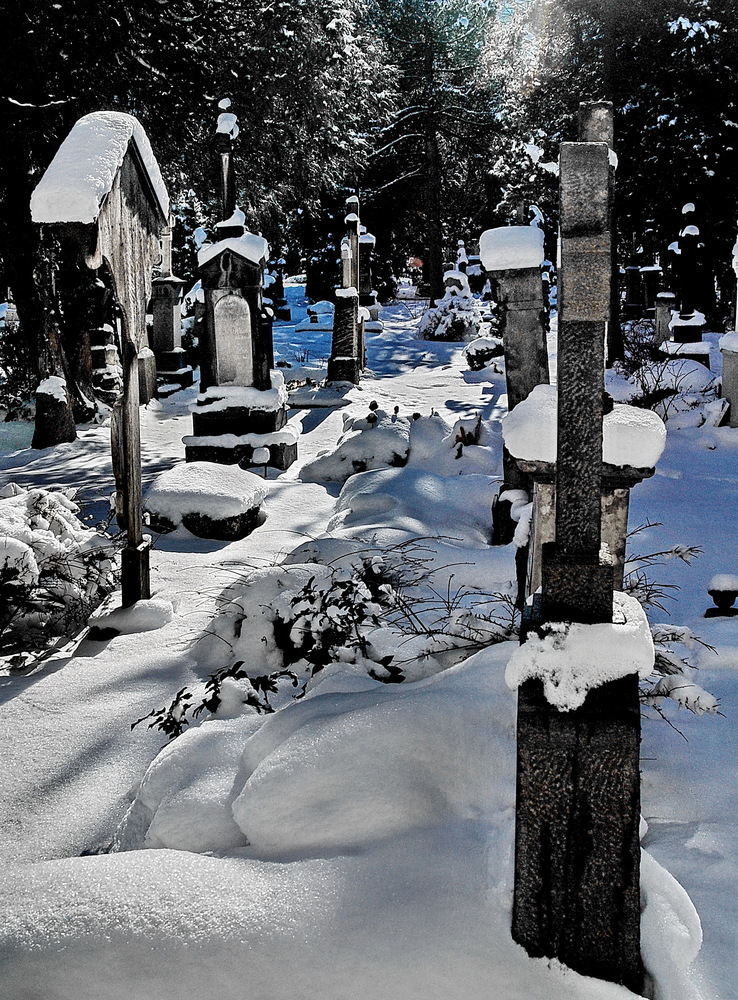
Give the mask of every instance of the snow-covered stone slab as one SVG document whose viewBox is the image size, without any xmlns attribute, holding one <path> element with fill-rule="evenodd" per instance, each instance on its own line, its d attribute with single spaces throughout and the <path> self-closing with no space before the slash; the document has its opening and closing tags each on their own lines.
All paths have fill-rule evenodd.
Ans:
<svg viewBox="0 0 738 1000">
<path fill-rule="evenodd" d="M 710 352 L 710 346 L 709 342 L 698 341 L 690 342 L 664 341 L 659 347 L 660 352 L 672 356 L 694 356 L 699 355 L 708 356 Z"/>
<path fill-rule="evenodd" d="M 527 226 L 512 226 L 486 230 L 480 237 L 480 255 L 483 265 L 487 271 L 509 270 L 539 267 L 543 263 L 544 257 L 543 245 L 544 241 L 543 231 L 535 227 Z"/>
<path fill-rule="evenodd" d="M 201 268 L 211 260 L 228 250 L 242 257 L 255 265 L 260 265 L 268 259 L 269 253 L 269 245 L 265 239 L 252 233 L 246 232 L 243 236 L 233 237 L 221 240 L 214 244 L 208 244 L 203 246 L 198 253 L 198 264 Z"/>
<path fill-rule="evenodd" d="M 666 440 L 666 428 L 660 417 L 652 411 L 624 404 L 615 404 L 612 411 L 603 417 L 603 461 L 610 465 L 640 469 L 653 468 L 662 454 Z M 503 435 L 506 447 L 512 456 L 519 460 L 554 463 L 557 455 L 557 387 L 548 385 L 539 385 L 502 420 Z"/>
<path fill-rule="evenodd" d="M 615 590 L 613 594 L 613 623 L 589 624 L 558 622 L 546 624 L 536 631 L 530 632 L 524 644 L 516 649 L 509 661 L 506 671 L 506 681 L 511 688 L 516 688 L 526 681 L 535 678 L 542 680 L 547 701 L 561 711 L 570 711 L 582 706 L 589 690 L 630 674 L 645 678 L 652 672 L 654 664 L 654 644 L 648 621 L 640 603 L 630 595 Z"/>
<path fill-rule="evenodd" d="M 722 351 L 732 353 L 738 353 L 738 333 L 730 331 L 719 338 L 719 349 Z"/>
<path fill-rule="evenodd" d="M 271 390 L 261 390 L 248 386 L 212 386 L 198 396 L 197 401 L 189 408 L 195 412 L 214 412 L 237 407 L 266 411 L 278 410 L 288 403 L 288 395 L 284 383 L 284 378 L 281 372 L 273 371 L 271 375 Z"/>
<path fill-rule="evenodd" d="M 145 132 L 136 118 L 125 113 L 105 111 L 86 115 L 75 124 L 57 152 L 31 197 L 31 212 L 34 223 L 94 223 L 121 167 L 130 143 L 134 142 L 163 216 L 169 218 L 169 198 L 156 160 Z"/>
<path fill-rule="evenodd" d="M 207 462 L 190 462 L 179 464 L 161 474 L 151 487 L 144 501 L 144 508 L 149 512 L 153 529 L 161 531 L 170 531 L 181 525 L 199 537 L 229 540 L 246 537 L 256 525 L 260 507 L 268 491 L 266 483 L 259 477 L 235 465 L 225 465 Z"/>
</svg>

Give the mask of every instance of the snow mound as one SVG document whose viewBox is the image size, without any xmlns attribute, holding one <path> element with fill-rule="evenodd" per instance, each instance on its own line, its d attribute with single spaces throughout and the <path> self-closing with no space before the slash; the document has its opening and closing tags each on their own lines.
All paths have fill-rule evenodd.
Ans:
<svg viewBox="0 0 738 1000">
<path fill-rule="evenodd" d="M 654 664 L 654 645 L 649 625 L 644 612 L 637 600 L 621 592 L 613 592 L 613 623 L 587 625 L 578 623 L 548 623 L 536 632 L 529 633 L 525 643 L 515 650 L 507 666 L 506 681 L 512 689 L 530 679 L 539 678 L 543 681 L 546 700 L 561 711 L 569 711 L 582 706 L 589 690 L 610 681 L 634 673 L 646 678 L 652 672 Z"/>
<path fill-rule="evenodd" d="M 114 629 L 120 634 L 132 634 L 160 629 L 171 621 L 173 617 L 173 607 L 170 601 L 162 598 L 154 598 L 140 601 L 130 607 L 118 608 L 109 613 L 91 617 L 89 624 L 100 629 Z"/>
<path fill-rule="evenodd" d="M 34 222 L 52 224 L 65 222 L 94 223 L 120 169 L 131 141 L 135 143 L 164 218 L 169 215 L 169 199 L 160 171 L 144 129 L 134 116 L 118 112 L 104 111 L 89 114 L 78 120 L 58 150 L 31 197 L 31 214 Z"/>
<path fill-rule="evenodd" d="M 248 838 L 251 852 L 269 858 L 308 854 L 320 856 L 361 847 L 373 842 L 447 820 L 451 815 L 468 819 L 480 808 L 497 810 L 511 807 L 511 788 L 490 776 L 510 776 L 513 762 L 500 734 L 487 724 L 485 690 L 495 684 L 482 675 L 496 659 L 480 654 L 470 663 L 402 690 L 356 695 L 348 704 L 345 695 L 314 695 L 310 715 L 298 728 L 302 706 L 294 706 L 267 720 L 243 751 L 242 768 L 248 779 L 233 805 L 233 817 Z M 468 696 L 458 678 L 464 672 L 477 696 Z M 285 730 L 290 722 L 296 727 L 290 734 Z"/>
<path fill-rule="evenodd" d="M 259 506 L 267 495 L 268 487 L 260 477 L 235 465 L 231 466 L 208 462 L 182 462 L 161 474 L 150 487 L 144 502 L 145 509 L 153 515 L 162 517 L 177 526 L 187 514 L 204 514 L 214 520 L 221 520 L 237 516 Z"/>
<path fill-rule="evenodd" d="M 319 455 L 316 459 L 304 465 L 301 471 L 301 477 L 304 482 L 319 482 L 323 481 L 344 482 L 355 473 L 392 466 L 404 465 L 407 459 L 409 444 L 410 421 L 397 413 L 390 414 L 377 407 L 364 418 L 356 418 L 345 414 L 343 431 L 333 452 Z"/>
<path fill-rule="evenodd" d="M 647 852 L 641 850 L 641 893 L 644 906 L 641 918 L 641 949 L 645 966 L 659 984 L 659 995 L 678 997 L 688 995 L 685 990 L 684 971 L 695 959 L 702 945 L 702 929 L 699 916 L 689 896 L 680 883 Z"/>
<path fill-rule="evenodd" d="M 652 411 L 623 404 L 615 404 L 612 411 L 603 417 L 603 461 L 612 465 L 639 468 L 653 468 L 663 452 L 666 441 L 666 428 L 660 417 Z M 502 425 L 505 445 L 513 456 L 521 460 L 555 463 L 557 453 L 557 413 L 558 395 L 556 386 L 540 385 L 535 387 L 529 396 L 503 418 Z"/>
</svg>

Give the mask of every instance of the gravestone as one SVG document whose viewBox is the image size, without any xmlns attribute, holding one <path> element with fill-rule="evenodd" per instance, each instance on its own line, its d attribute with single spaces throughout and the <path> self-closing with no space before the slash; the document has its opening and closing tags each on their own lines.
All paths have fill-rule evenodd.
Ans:
<svg viewBox="0 0 738 1000">
<path fill-rule="evenodd" d="M 231 212 L 216 225 L 217 242 L 203 245 L 198 253 L 199 275 L 206 303 L 201 324 L 201 391 L 193 411 L 193 434 L 183 438 L 187 462 L 212 462 L 249 468 L 266 465 L 283 470 L 289 467 L 297 456 L 298 427 L 287 419 L 287 395 L 281 373 L 273 370 L 272 312 L 264 304 L 264 271 L 270 249 L 265 239 L 246 230 L 244 213 L 234 206 L 235 188 L 232 147 L 238 132 L 236 116 L 226 110 L 219 116 L 216 133 L 222 212 Z"/>
<path fill-rule="evenodd" d="M 122 552 L 122 600 L 125 607 L 150 596 L 149 569 L 149 540 L 143 536 L 141 489 L 138 357 L 147 346 L 146 307 L 151 295 L 153 268 L 160 258 L 159 236 L 169 221 L 169 199 L 145 131 L 133 116 L 116 112 L 98 112 L 80 118 L 62 144 L 31 197 L 32 220 L 53 228 L 58 238 L 92 270 L 105 269 L 120 312 L 123 335 L 122 353 L 123 389 L 114 406 L 111 433 L 117 496 L 116 509 L 119 525 L 126 530 L 127 542 Z"/>
<path fill-rule="evenodd" d="M 519 688 L 515 884 L 512 933 L 531 955 L 556 958 L 582 974 L 608 979 L 640 993 L 643 977 L 639 941 L 639 750 L 640 728 L 637 675 L 633 674 L 591 689 L 581 707 L 562 712 L 546 699 L 541 679 L 526 680 Z M 535 601 L 524 625 L 524 636 L 548 622 L 609 623 L 613 613 L 613 567 L 601 559 L 604 349 L 610 301 L 611 260 L 609 143 L 605 142 L 562 143 L 560 158 L 561 278 L 558 366 L 558 424 L 555 474 L 555 540 L 543 549 L 541 600 Z"/>
<path fill-rule="evenodd" d="M 669 328 L 671 337 L 660 344 L 660 352 L 668 357 L 682 357 L 697 361 L 710 368 L 709 343 L 702 342 L 705 328 L 705 315 L 697 309 L 702 246 L 699 229 L 695 224 L 695 207 L 693 203 L 687 203 L 682 207 L 683 225 L 677 241 L 670 246 L 676 257 L 678 310 L 672 313 Z"/>
<path fill-rule="evenodd" d="M 486 272 L 495 281 L 497 288 L 498 313 L 504 349 L 506 381 L 509 411 L 525 399 L 536 385 L 549 382 L 547 343 L 548 315 L 544 301 L 541 268 L 544 257 L 542 230 L 531 226 L 513 226 L 487 230 L 480 236 L 480 257 Z M 499 494 L 511 489 L 521 489 L 529 491 L 531 484 L 528 476 L 520 470 L 507 451 L 503 448 L 503 467 L 504 481 Z M 511 540 L 515 525 L 510 523 L 505 531 L 501 526 L 495 533 L 497 542 L 505 544 Z M 499 499 L 495 505 L 496 524 L 502 514 Z"/>
<path fill-rule="evenodd" d="M 578 117 L 578 138 L 580 142 L 603 142 L 608 145 L 609 173 L 608 195 L 610 219 L 610 243 L 611 266 L 610 299 L 607 321 L 607 353 L 608 364 L 623 357 L 624 349 L 620 318 L 620 270 L 615 251 L 616 213 L 616 202 L 615 198 L 617 159 L 614 149 L 615 144 L 613 106 L 609 101 L 580 102 Z"/>
<path fill-rule="evenodd" d="M 156 364 L 156 374 L 162 382 L 183 387 L 193 385 L 194 375 L 181 341 L 181 308 L 183 297 L 184 281 L 172 274 L 172 220 L 162 235 L 162 258 L 159 277 L 154 278 L 152 285 L 152 343 Z"/>
<path fill-rule="evenodd" d="M 376 301 L 376 294 L 371 291 L 371 277 L 366 258 L 368 249 L 374 244 L 374 237 L 362 235 L 359 214 L 359 198 L 350 195 L 345 204 L 347 213 L 345 217 L 346 233 L 341 242 L 342 287 L 335 289 L 335 305 L 331 353 L 328 364 L 327 377 L 329 381 L 348 381 L 358 385 L 365 362 L 365 321 L 370 315 L 361 303 L 363 287 L 364 300 Z M 362 239 L 366 250 L 362 254 Z"/>
</svg>

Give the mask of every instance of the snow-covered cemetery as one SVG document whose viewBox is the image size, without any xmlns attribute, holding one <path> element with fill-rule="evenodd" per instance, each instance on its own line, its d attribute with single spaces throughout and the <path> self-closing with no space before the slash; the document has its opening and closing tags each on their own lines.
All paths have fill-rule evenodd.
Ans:
<svg viewBox="0 0 738 1000">
<path fill-rule="evenodd" d="M 0 995 L 6 1000 L 629 1000 L 738 1000 L 738 11 L 733 0 L 286 0 L 266 5 L 215 0 L 32 4 L 11 0 L 4 18 L 0 171 Z"/>
</svg>

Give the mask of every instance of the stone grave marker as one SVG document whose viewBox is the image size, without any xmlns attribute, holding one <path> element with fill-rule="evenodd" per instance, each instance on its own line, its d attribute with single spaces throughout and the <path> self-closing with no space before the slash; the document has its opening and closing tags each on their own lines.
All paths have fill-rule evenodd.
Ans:
<svg viewBox="0 0 738 1000">
<path fill-rule="evenodd" d="M 205 300 L 202 326 L 201 392 L 193 411 L 193 434 L 184 438 L 186 461 L 238 465 L 244 469 L 266 465 L 285 470 L 297 457 L 298 426 L 287 418 L 287 395 L 282 374 L 274 369 L 271 311 L 264 304 L 264 271 L 270 250 L 265 239 L 246 230 L 244 213 L 234 205 L 235 193 L 233 142 L 238 133 L 237 117 L 225 108 L 217 120 L 216 143 L 223 212 L 230 211 L 216 226 L 216 243 L 203 245 L 198 253 L 199 273 Z"/>
<path fill-rule="evenodd" d="M 83 117 L 74 125 L 33 193 L 31 203 L 32 220 L 49 227 L 74 250 L 87 267 L 95 271 L 105 268 L 120 312 L 123 334 L 123 390 L 114 407 L 111 435 L 117 494 L 116 509 L 120 526 L 126 530 L 127 542 L 122 554 L 122 600 L 125 607 L 150 596 L 149 569 L 149 542 L 143 536 L 141 488 L 138 354 L 148 347 L 145 310 L 151 295 L 153 268 L 160 258 L 160 234 L 169 222 L 169 199 L 145 131 L 133 116 L 117 112 L 98 112 Z"/>
<path fill-rule="evenodd" d="M 640 993 L 643 977 L 639 939 L 640 905 L 639 874 L 639 750 L 640 728 L 637 673 L 630 673 L 590 688 L 581 705 L 563 711 L 547 699 L 543 681 L 534 676 L 519 686 L 515 885 L 512 936 L 534 956 L 556 958 L 581 973 L 618 982 Z M 556 456 L 554 477 L 555 540 L 543 549 L 542 597 L 534 602 L 524 626 L 524 637 L 545 636 L 548 623 L 579 623 L 593 627 L 613 622 L 613 568 L 609 561 L 601 558 L 604 354 L 611 279 L 610 175 L 608 142 L 562 143 L 560 161 L 561 251 Z"/>
</svg>

